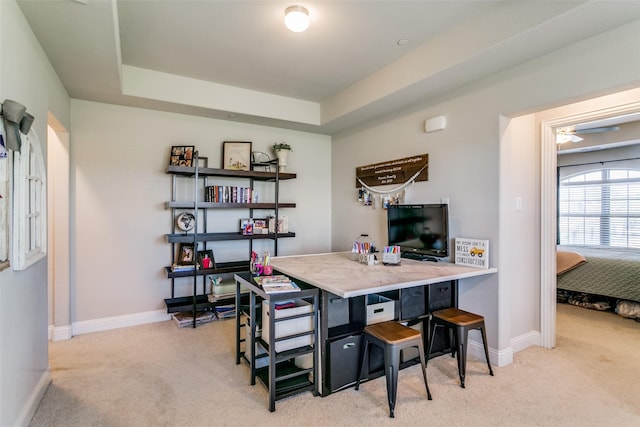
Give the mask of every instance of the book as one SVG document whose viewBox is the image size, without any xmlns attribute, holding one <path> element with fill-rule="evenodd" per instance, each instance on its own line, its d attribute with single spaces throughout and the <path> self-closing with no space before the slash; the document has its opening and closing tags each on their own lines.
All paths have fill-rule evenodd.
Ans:
<svg viewBox="0 0 640 427">
<path fill-rule="evenodd" d="M 301 290 L 294 282 L 291 281 L 287 283 L 266 283 L 262 284 L 262 288 L 265 292 L 270 294 L 273 293 L 277 293 L 296 292 Z"/>
<path fill-rule="evenodd" d="M 290 278 L 284 275 L 273 275 L 271 276 L 263 276 L 255 277 L 254 279 L 257 284 L 261 286 L 264 284 L 286 284 L 291 282 Z"/>
<path fill-rule="evenodd" d="M 192 312 L 180 312 L 173 314 L 173 319 L 179 328 L 188 327 L 193 325 L 193 316 Z M 200 325 L 208 323 L 215 320 L 214 312 L 200 312 L 196 312 L 196 325 Z"/>
<path fill-rule="evenodd" d="M 192 264 L 172 264 L 171 267 L 172 272 L 194 271 L 194 268 L 199 268 L 199 266 L 197 263 L 195 266 Z"/>
</svg>

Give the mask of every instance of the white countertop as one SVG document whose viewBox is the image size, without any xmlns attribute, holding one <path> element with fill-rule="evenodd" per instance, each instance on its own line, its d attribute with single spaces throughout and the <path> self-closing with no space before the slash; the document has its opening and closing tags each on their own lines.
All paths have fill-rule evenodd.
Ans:
<svg viewBox="0 0 640 427">
<path fill-rule="evenodd" d="M 496 268 L 483 269 L 442 262 L 419 261 L 407 259 L 402 259 L 400 265 L 385 265 L 380 262 L 372 267 L 353 260 L 351 252 L 337 252 L 333 253 L 272 257 L 271 264 L 276 270 L 344 298 L 370 294 L 372 293 L 424 285 L 491 274 L 498 272 Z"/>
</svg>

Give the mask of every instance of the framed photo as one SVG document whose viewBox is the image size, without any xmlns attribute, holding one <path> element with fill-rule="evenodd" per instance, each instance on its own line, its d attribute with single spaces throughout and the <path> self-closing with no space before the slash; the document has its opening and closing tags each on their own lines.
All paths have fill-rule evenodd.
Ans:
<svg viewBox="0 0 640 427">
<path fill-rule="evenodd" d="M 240 219 L 240 230 L 243 236 L 244 235 L 250 235 L 254 234 L 254 223 L 253 219 L 249 218 L 244 218 Z"/>
<path fill-rule="evenodd" d="M 201 250 L 197 252 L 197 261 L 200 266 L 200 268 L 204 269 L 215 268 L 215 262 L 212 250 Z"/>
<path fill-rule="evenodd" d="M 194 260 L 194 245 L 191 243 L 180 243 L 178 252 L 178 256 L 176 264 L 181 265 L 188 265 L 193 264 Z"/>
<path fill-rule="evenodd" d="M 171 150 L 170 161 L 170 166 L 183 166 L 190 167 L 194 166 L 193 162 L 194 146 L 172 146 Z"/>
<path fill-rule="evenodd" d="M 251 164 L 251 152 L 252 142 L 233 142 L 225 141 L 223 144 L 223 169 L 249 171 Z"/>
</svg>

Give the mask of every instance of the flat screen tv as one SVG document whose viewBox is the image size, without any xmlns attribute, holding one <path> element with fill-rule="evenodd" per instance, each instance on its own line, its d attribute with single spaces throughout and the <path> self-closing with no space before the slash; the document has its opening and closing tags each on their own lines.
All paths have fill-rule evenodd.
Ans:
<svg viewBox="0 0 640 427">
<path fill-rule="evenodd" d="M 387 210 L 388 238 L 389 246 L 399 245 L 403 257 L 423 259 L 447 257 L 449 256 L 448 213 L 448 204 L 408 204 L 404 205 L 390 205 Z"/>
</svg>

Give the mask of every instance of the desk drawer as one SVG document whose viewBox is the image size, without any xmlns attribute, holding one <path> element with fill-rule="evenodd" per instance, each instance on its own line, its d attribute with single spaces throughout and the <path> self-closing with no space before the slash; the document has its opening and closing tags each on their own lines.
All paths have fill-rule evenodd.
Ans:
<svg viewBox="0 0 640 427">
<path fill-rule="evenodd" d="M 344 338 L 331 341 L 327 344 L 328 360 L 329 360 L 327 378 L 329 390 L 332 392 L 336 391 L 348 385 L 353 384 L 357 381 L 362 345 L 362 334 L 356 334 Z"/>
<path fill-rule="evenodd" d="M 421 286 L 403 289 L 400 290 L 400 320 L 408 320 L 415 319 L 426 314 L 426 308 L 425 287 Z"/>
<path fill-rule="evenodd" d="M 274 338 L 280 338 L 305 332 L 312 331 L 314 327 L 314 316 L 306 316 L 290 319 L 292 320 L 282 320 L 275 322 L 275 334 Z M 274 310 L 274 315 L 276 319 L 281 319 L 289 317 L 312 312 L 314 306 L 303 300 L 296 300 L 296 307 L 279 310 Z M 308 335 L 275 342 L 275 351 L 280 352 L 291 349 L 313 344 L 313 335 Z M 269 308 L 268 301 L 264 300 L 262 307 L 262 337 L 267 344 L 270 338 L 269 321 Z"/>
<path fill-rule="evenodd" d="M 349 299 L 347 298 L 342 298 L 336 295 L 329 293 L 328 296 L 328 306 L 327 310 L 328 316 L 328 327 L 330 328 L 347 324 L 350 322 L 349 317 L 350 316 Z"/>
<path fill-rule="evenodd" d="M 429 294 L 429 311 L 431 312 L 436 311 L 441 309 L 453 307 L 453 303 L 452 299 L 453 293 L 452 286 L 453 286 L 451 282 L 446 282 L 442 283 L 433 284 L 428 286 Z"/>
<path fill-rule="evenodd" d="M 369 325 L 386 321 L 393 320 L 395 317 L 395 301 L 377 294 L 367 295 L 367 299 L 366 314 L 367 312 L 366 324 Z"/>
</svg>

